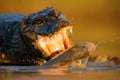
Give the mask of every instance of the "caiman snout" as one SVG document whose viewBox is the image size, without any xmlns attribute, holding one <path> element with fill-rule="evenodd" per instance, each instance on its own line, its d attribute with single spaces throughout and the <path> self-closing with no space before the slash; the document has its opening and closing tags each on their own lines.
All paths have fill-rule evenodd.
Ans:
<svg viewBox="0 0 120 80">
<path fill-rule="evenodd" d="M 34 42 L 32 42 L 34 46 L 37 50 L 38 51 L 43 53 L 39 55 L 43 55 L 41 56 L 45 58 L 51 57 L 49 58 L 53 57 L 69 48 L 72 46 L 71 43 L 72 40 L 71 39 L 72 29 L 73 25 L 67 20 L 62 12 L 56 9 L 52 8 L 48 8 L 46 9 L 38 12 L 27 16 L 22 20 L 21 27 L 22 34 L 32 40 Z"/>
</svg>

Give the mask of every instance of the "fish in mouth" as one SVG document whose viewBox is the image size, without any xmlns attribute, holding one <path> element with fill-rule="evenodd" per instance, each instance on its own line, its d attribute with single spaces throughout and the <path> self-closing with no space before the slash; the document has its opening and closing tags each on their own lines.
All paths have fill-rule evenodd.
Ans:
<svg viewBox="0 0 120 80">
<path fill-rule="evenodd" d="M 23 19 L 21 23 L 21 27 L 22 35 L 31 39 L 32 39 L 33 42 L 32 43 L 34 46 L 34 48 L 41 52 L 42 52 L 41 56 L 48 59 L 46 60 L 52 59 L 56 57 L 57 57 L 57 55 L 63 52 L 67 49 L 71 47 L 72 47 L 73 42 L 72 39 L 72 29 L 73 25 L 67 20 L 62 12 L 56 9 L 52 8 L 48 8 L 44 10 L 36 13 L 35 14 L 31 14 L 27 16 Z"/>
<path fill-rule="evenodd" d="M 1 64 L 23 65 L 42 65 L 46 63 L 46 62 L 50 64 L 66 64 L 66 62 L 69 63 L 77 59 L 80 59 L 89 56 L 92 51 L 94 51 L 95 47 L 95 45 L 90 43 L 85 43 L 74 45 L 73 46 L 72 35 L 72 31 L 73 25 L 67 20 L 62 12 L 54 8 L 48 8 L 43 10 L 32 14 L 26 15 L 19 15 L 15 14 L 7 16 L 0 16 L 0 32 L 1 30 L 0 37 L 0 66 Z"/>
</svg>

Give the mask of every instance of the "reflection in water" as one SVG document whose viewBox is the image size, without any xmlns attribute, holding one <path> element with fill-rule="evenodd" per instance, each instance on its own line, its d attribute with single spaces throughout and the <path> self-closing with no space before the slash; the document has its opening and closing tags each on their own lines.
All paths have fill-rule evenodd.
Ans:
<svg viewBox="0 0 120 80">
<path fill-rule="evenodd" d="M 88 0 L 89 1 L 83 0 L 78 0 L 74 1 L 74 0 L 48 0 L 22 0 L 1 0 L 0 5 L 0 13 L 26 13 L 24 14 L 32 13 L 47 7 L 48 6 L 54 6 L 54 7 L 63 11 L 67 18 L 72 22 L 74 26 L 73 31 L 73 39 L 75 42 L 76 43 L 82 41 L 90 41 L 95 42 L 97 47 L 96 52 L 92 55 L 108 55 L 112 56 L 117 55 L 115 56 L 120 56 L 120 50 L 119 52 L 120 46 L 119 48 L 120 44 L 120 23 L 119 25 L 120 17 L 119 0 L 92 0 L 94 1 Z M 81 69 L 71 68 L 70 70 L 65 68 L 50 69 L 46 68 L 45 69 L 38 67 L 32 66 L 18 66 L 20 67 L 14 66 L 0 66 L 0 80 L 120 80 L 120 67 L 111 70 L 111 68 L 107 68 L 103 67 L 101 71 L 101 69 L 99 70 L 100 67 L 95 67 L 87 68 L 87 70 L 82 70 L 81 72 Z"/>
<path fill-rule="evenodd" d="M 68 68 L 42 68 L 38 66 L 1 66 L 0 69 L 0 80 L 49 80 L 47 79 L 52 80 L 101 80 L 102 77 L 102 80 L 118 80 L 120 79 L 119 75 L 120 73 L 120 69 L 118 67 L 114 68 L 106 67 L 100 67 L 96 68 L 92 67 L 88 67 L 85 69 L 81 69 L 78 67 L 72 67 L 68 69 Z"/>
</svg>

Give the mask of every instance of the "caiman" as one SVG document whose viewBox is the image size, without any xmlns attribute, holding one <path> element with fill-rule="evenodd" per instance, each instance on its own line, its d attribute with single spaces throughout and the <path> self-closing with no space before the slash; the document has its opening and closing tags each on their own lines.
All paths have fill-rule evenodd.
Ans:
<svg viewBox="0 0 120 80">
<path fill-rule="evenodd" d="M 17 14 L 0 14 L 0 65 L 46 65 L 44 66 L 53 65 L 63 66 L 66 65 L 68 62 L 69 64 L 73 61 L 84 58 L 84 57 L 88 57 L 95 48 L 95 45 L 92 43 L 86 42 L 82 42 L 75 45 L 73 44 L 72 37 L 72 30 L 73 26 L 66 18 L 62 12 L 54 8 L 47 8 L 45 9 L 32 14 L 27 15 Z"/>
</svg>

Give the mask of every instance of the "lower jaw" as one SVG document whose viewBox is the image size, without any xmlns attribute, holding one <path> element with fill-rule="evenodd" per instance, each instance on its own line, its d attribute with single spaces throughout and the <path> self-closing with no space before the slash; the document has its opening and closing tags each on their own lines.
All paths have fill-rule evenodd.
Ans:
<svg viewBox="0 0 120 80">
<path fill-rule="evenodd" d="M 39 49 L 42 53 L 44 58 L 45 57 L 50 57 L 48 58 L 52 59 L 56 57 L 66 50 L 67 49 L 71 47 L 73 45 L 70 45 L 66 47 L 65 45 L 61 44 L 57 46 L 59 46 L 58 48 L 60 48 L 58 50 L 53 48 L 53 50 L 51 46 L 51 45 L 44 46 L 44 49 L 43 47 L 39 47 Z M 55 44 L 57 45 L 57 43 Z"/>
</svg>

